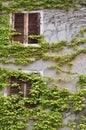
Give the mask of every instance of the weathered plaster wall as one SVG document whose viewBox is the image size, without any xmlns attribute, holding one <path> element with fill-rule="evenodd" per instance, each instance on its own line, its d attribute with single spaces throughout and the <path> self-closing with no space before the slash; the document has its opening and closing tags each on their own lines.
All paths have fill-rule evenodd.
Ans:
<svg viewBox="0 0 86 130">
<path fill-rule="evenodd" d="M 86 27 L 86 9 L 84 8 L 80 8 L 79 10 L 74 12 L 73 10 L 68 11 L 68 12 L 60 10 L 44 10 L 43 13 L 43 22 L 42 20 L 43 26 L 43 33 L 45 37 L 45 38 L 49 43 L 54 42 L 56 42 L 62 40 L 67 40 L 69 42 L 76 33 L 80 31 L 81 28 Z M 56 70 L 54 69 L 49 69 L 48 67 L 52 65 L 56 65 L 56 63 L 50 61 L 46 61 L 40 60 L 38 61 L 36 61 L 36 62 L 26 66 L 15 65 L 11 64 L 1 64 L 0 62 L 0 67 L 9 68 L 11 68 L 17 70 L 21 68 L 23 70 L 29 72 L 29 71 L 33 71 L 42 72 L 43 76 L 50 76 L 54 78 L 55 78 L 55 82 L 61 87 L 59 88 L 63 88 L 63 87 L 67 88 L 71 91 L 76 91 L 75 85 L 77 80 L 77 75 L 75 74 L 76 75 L 63 74 L 65 73 L 56 74 Z M 78 56 L 72 61 L 73 63 L 72 71 L 81 74 L 86 74 L 86 56 L 82 54 L 81 54 Z M 66 80 L 62 82 L 57 81 L 58 78 L 63 78 L 63 80 L 66 76 Z M 74 118 L 74 114 L 73 117 L 69 116 L 63 121 L 66 121 L 72 118 Z M 66 64 L 63 68 L 64 70 L 68 70 L 69 69 L 67 65 Z M 33 126 L 33 122 L 31 122 L 32 125 L 27 128 L 27 130 L 31 130 L 32 126 Z M 66 127 L 61 129 L 59 130 L 68 130 L 70 129 Z M 72 50 L 65 50 L 64 52 L 67 52 Z M 49 87 L 51 87 L 51 82 L 49 82 Z M 61 52 L 62 55 L 64 53 L 62 52 Z M 3 93 L 6 94 L 6 93 L 7 92 Z"/>
<path fill-rule="evenodd" d="M 43 21 L 44 20 L 43 26 L 44 28 L 43 32 L 46 39 L 49 43 L 52 42 L 56 42 L 62 40 L 68 40 L 66 41 L 70 42 L 72 38 L 76 33 L 80 31 L 81 28 L 86 27 L 86 8 L 80 8 L 79 10 L 75 11 L 72 10 L 72 9 L 68 11 L 60 10 L 54 10 L 56 9 L 50 10 L 44 10 L 44 14 L 43 19 L 44 17 Z"/>
<path fill-rule="evenodd" d="M 43 10 L 42 23 L 43 29 L 43 33 L 46 39 L 49 43 L 54 42 L 56 42 L 60 40 L 65 40 L 70 41 L 73 36 L 78 32 L 79 32 L 81 28 L 86 27 L 86 9 L 84 8 L 80 8 L 79 10 L 74 12 L 73 10 L 68 11 L 58 10 L 52 9 L 54 10 Z M 74 88 L 77 79 L 77 75 L 74 75 L 70 76 L 67 74 L 62 73 L 58 74 L 56 74 L 56 70 L 54 69 L 50 69 L 47 67 L 54 65 L 56 65 L 56 63 L 52 61 L 48 61 L 38 60 L 40 61 L 36 61 L 36 62 L 29 65 L 25 66 L 10 64 L 4 64 L 0 63 L 1 68 L 2 67 L 16 69 L 16 70 L 20 69 L 20 68 L 26 72 L 36 71 L 37 72 L 42 72 L 40 73 L 44 76 L 50 76 L 57 79 L 61 77 L 62 78 L 68 77 L 68 81 L 60 83 L 59 81 L 58 83 L 61 88 L 63 87 L 67 87 L 70 91 L 74 91 L 76 90 L 75 87 Z M 73 62 L 74 65 L 73 66 L 72 71 L 81 74 L 83 73 L 86 74 L 86 66 L 85 68 L 86 60 L 86 56 L 82 55 L 77 56 Z M 63 54 L 72 51 L 70 50 L 65 50 L 64 48 L 64 51 L 58 52 L 63 55 Z M 65 70 L 69 69 L 68 66 L 64 66 L 63 69 Z M 86 47 L 85 45 L 84 47 Z"/>
</svg>

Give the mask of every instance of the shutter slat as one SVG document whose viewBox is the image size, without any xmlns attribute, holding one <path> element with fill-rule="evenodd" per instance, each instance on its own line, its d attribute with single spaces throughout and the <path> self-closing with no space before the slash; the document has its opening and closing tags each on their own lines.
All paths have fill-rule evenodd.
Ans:
<svg viewBox="0 0 86 130">
<path fill-rule="evenodd" d="M 23 43 L 24 39 L 24 14 L 22 13 L 15 13 L 15 15 L 14 20 L 15 18 L 14 23 L 14 28 L 16 31 L 17 32 L 21 34 L 18 34 L 14 35 L 13 39 L 14 41 L 18 41 L 22 43 Z"/>
</svg>

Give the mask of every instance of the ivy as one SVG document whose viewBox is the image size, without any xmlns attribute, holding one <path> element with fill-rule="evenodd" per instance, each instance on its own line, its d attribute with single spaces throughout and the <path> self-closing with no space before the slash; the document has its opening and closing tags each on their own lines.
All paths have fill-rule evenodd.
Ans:
<svg viewBox="0 0 86 130">
<path fill-rule="evenodd" d="M 86 4 L 84 0 L 76 0 L 78 1 L 70 0 L 42 0 L 38 1 L 34 0 L 30 1 L 32 0 L 27 1 L 29 0 L 22 1 L 24 0 L 15 1 L 13 0 L 8 0 L 9 2 L 9 8 L 5 7 L 3 7 L 3 11 L 4 9 L 8 9 L 8 11 L 12 10 L 12 11 L 16 10 L 20 8 L 25 8 L 25 10 L 34 10 L 42 8 L 58 8 L 68 10 L 70 8 L 72 8 L 77 9 L 77 5 L 84 5 L 85 7 Z M 6 0 L 2 0 L 4 1 Z"/>
<path fill-rule="evenodd" d="M 27 11 L 31 10 L 53 8 L 65 9 L 66 11 L 73 7 L 74 10 L 78 9 L 78 5 L 85 6 L 86 6 L 86 2 L 83 0 L 42 0 L 39 1 L 35 0 L 17 0 L 8 0 L 8 1 L 7 6 L 3 4 L 2 5 L 2 0 L 0 2 L 0 63 L 8 64 L 10 63 L 20 65 L 26 65 L 31 64 L 31 63 L 41 59 L 55 62 L 56 64 L 55 66 L 47 67 L 52 69 L 56 69 L 56 72 L 69 74 L 74 75 L 76 74 L 78 79 L 76 86 L 77 89 L 75 93 L 71 92 L 65 88 L 61 89 L 59 88 L 58 84 L 49 82 L 50 83 L 52 87 L 50 89 L 48 85 L 44 80 L 46 78 L 50 80 L 48 81 L 54 81 L 53 77 L 41 77 L 38 75 L 33 73 L 31 74 L 27 74 L 21 71 L 22 70 L 17 71 L 9 69 L 0 68 L 0 130 L 21 130 L 27 128 L 31 121 L 33 122 L 33 126 L 32 130 L 56 130 L 60 128 L 65 128 L 65 126 L 69 127 L 72 130 L 86 130 L 86 75 L 79 75 L 78 73 L 72 72 L 71 71 L 72 66 L 73 66 L 72 62 L 77 56 L 78 55 L 82 53 L 86 54 L 86 49 L 83 47 L 82 49 L 80 46 L 85 44 L 86 42 L 86 38 L 84 37 L 86 32 L 86 28 L 83 29 L 77 34 L 75 36 L 71 41 L 72 42 L 68 43 L 65 41 L 61 41 L 57 43 L 53 43 L 49 44 L 47 42 L 44 38 L 43 36 L 30 36 L 30 38 L 34 38 L 38 40 L 38 47 L 28 46 L 26 47 L 20 43 L 13 41 L 11 41 L 12 37 L 15 33 L 13 29 L 10 26 L 10 20 L 9 22 L 10 13 L 17 11 L 20 12 L 22 11 L 22 8 Z M 2 94 L 2 90 L 7 89 L 10 84 L 9 85 L 9 80 L 12 76 L 19 79 L 24 82 L 30 82 L 32 86 L 30 90 L 30 97 L 28 98 L 24 98 L 20 96 L 20 94 L 11 95 L 6 97 L 5 98 Z M 67 49 L 71 50 L 71 52 L 64 53 L 63 55 L 59 53 L 64 50 Z M 62 69 L 62 68 L 65 64 L 66 65 L 70 66 L 68 71 Z M 13 82 L 12 87 L 19 87 L 19 84 Z M 62 81 L 64 81 L 64 79 L 58 78 L 57 80 L 61 82 Z M 32 107 L 27 108 L 26 104 L 28 104 Z M 69 119 L 68 117 L 71 117 L 73 114 L 73 119 Z M 6 0 L 3 0 L 3 2 L 7 2 Z M 66 123 L 63 121 L 67 119 Z"/>
<path fill-rule="evenodd" d="M 79 90 L 74 94 L 75 93 L 70 92 L 66 89 L 60 89 L 56 86 L 55 85 L 51 88 L 47 87 L 47 86 L 46 82 L 42 80 L 40 76 L 33 73 L 31 74 L 27 74 L 22 72 L 21 70 L 17 71 L 0 68 L 0 74 L 1 74 L 0 78 L 0 82 L 2 82 L 2 89 L 4 88 L 3 83 L 7 84 L 6 85 L 5 87 L 8 87 L 9 83 L 8 84 L 8 79 L 12 76 L 13 76 L 22 80 L 23 81 L 27 81 L 31 82 L 32 86 L 30 90 L 30 97 L 28 98 L 23 98 L 19 95 L 13 95 L 6 97 L 0 96 L 0 129 L 6 130 L 7 129 L 12 130 L 17 130 L 25 128 L 28 124 L 26 123 L 30 120 L 32 120 L 34 121 L 34 125 L 33 130 L 41 130 L 39 129 L 46 130 L 55 130 L 60 127 L 62 127 L 67 124 L 64 124 L 63 122 L 63 118 L 64 118 L 66 113 L 70 113 L 71 116 L 74 113 L 78 118 L 80 121 L 80 123 L 78 124 L 80 128 L 85 128 L 85 119 L 85 113 L 86 101 L 85 103 L 86 97 L 86 91 L 85 89 Z M 27 103 L 32 104 L 38 104 L 31 108 L 27 108 L 25 104 Z M 68 126 L 71 126 L 70 121 L 69 119 L 68 123 Z M 16 87 L 17 83 L 11 84 Z M 77 120 L 75 120 L 76 126 L 77 128 Z M 77 112 L 79 113 L 80 117 L 78 117 Z M 83 120 L 81 116 L 81 115 L 83 115 Z"/>
<path fill-rule="evenodd" d="M 84 75 L 79 75 L 79 80 L 77 82 L 76 87 L 83 89 L 86 87 L 86 75 L 82 74 Z"/>
<path fill-rule="evenodd" d="M 8 97 L 0 97 L 0 129 L 3 130 L 1 129 L 6 130 L 6 129 L 13 130 L 19 130 L 24 128 L 27 127 L 27 120 L 29 116 L 29 114 L 28 109 L 25 108 L 23 104 L 24 101 L 22 100 L 19 101 L 19 97 L 17 96 L 12 96 Z"/>
</svg>

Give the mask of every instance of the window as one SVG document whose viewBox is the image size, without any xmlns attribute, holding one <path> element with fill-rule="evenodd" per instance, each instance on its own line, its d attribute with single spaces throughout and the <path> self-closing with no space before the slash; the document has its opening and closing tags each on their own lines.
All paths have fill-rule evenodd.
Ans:
<svg viewBox="0 0 86 130">
<path fill-rule="evenodd" d="M 30 81 L 26 81 L 26 82 L 20 79 L 22 78 L 19 78 L 20 76 L 17 78 L 13 76 L 11 76 L 8 81 L 9 81 L 8 84 L 9 84 L 8 88 L 3 89 L 2 93 L 4 96 L 8 96 L 17 94 L 20 95 L 21 98 L 28 98 L 28 99 L 32 98 L 31 99 L 35 97 L 32 95 L 31 95 L 30 91 L 32 86 L 32 82 Z M 30 100 L 29 101 L 28 103 L 26 100 L 25 105 L 27 108 L 33 108 L 38 106 L 39 105 L 39 101 L 38 101 L 35 103 L 30 102 Z M 23 70 L 23 72 L 28 73 L 33 73 L 39 76 L 43 76 L 43 71 L 33 71 Z M 36 80 L 35 78 L 34 82 L 35 84 L 38 79 Z"/>
<path fill-rule="evenodd" d="M 8 88 L 4 89 L 3 91 L 3 95 L 6 96 L 13 94 L 19 94 L 23 97 L 30 97 L 30 93 L 29 93 L 32 86 L 31 82 L 30 81 L 26 81 L 26 82 L 21 80 L 20 78 L 17 78 L 13 76 L 11 76 L 9 80 L 9 81 L 8 85 L 9 84 Z M 43 71 L 33 71 L 23 70 L 23 72 L 28 74 L 29 73 L 30 74 L 31 73 L 35 74 L 39 76 L 43 76 Z"/>
<path fill-rule="evenodd" d="M 17 78 L 13 77 L 11 77 L 9 83 L 10 81 L 10 87 L 9 85 L 7 92 L 8 90 L 8 94 L 6 95 L 17 94 L 18 94 L 23 97 L 29 97 L 30 96 L 29 93 L 31 86 L 30 82 L 28 81 L 29 82 L 24 82 L 21 80 Z"/>
<path fill-rule="evenodd" d="M 36 39 L 32 39 L 28 37 L 31 35 L 39 35 L 40 33 L 40 21 L 41 15 L 40 17 L 40 12 L 31 12 L 27 13 L 13 13 L 12 16 L 12 26 L 15 30 L 15 31 L 19 33 L 20 34 L 15 34 L 13 38 L 14 41 L 18 41 L 22 43 L 34 44 L 38 42 L 37 41 Z"/>
<path fill-rule="evenodd" d="M 30 92 L 31 86 L 32 86 L 30 82 L 29 81 L 25 82 L 19 79 L 20 78 L 11 77 L 9 83 L 10 81 L 10 85 L 7 90 L 7 95 L 12 95 L 17 94 L 21 96 L 23 98 L 30 98 L 31 97 Z M 33 108 L 38 106 L 36 105 L 40 104 L 38 102 L 34 104 L 35 103 L 31 103 L 26 101 L 25 104 L 26 107 L 29 108 Z"/>
</svg>

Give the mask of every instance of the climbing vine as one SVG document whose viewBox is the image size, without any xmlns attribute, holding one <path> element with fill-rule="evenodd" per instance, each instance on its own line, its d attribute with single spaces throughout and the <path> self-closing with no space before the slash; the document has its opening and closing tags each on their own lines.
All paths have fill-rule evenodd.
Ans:
<svg viewBox="0 0 86 130">
<path fill-rule="evenodd" d="M 54 86 L 52 86 L 52 88 L 47 87 L 47 85 L 45 81 L 38 75 L 33 73 L 31 74 L 27 74 L 21 71 L 22 70 L 16 71 L 0 68 L 0 75 L 1 73 L 0 80 L 1 84 L 0 88 L 6 88 L 10 85 L 9 82 L 8 83 L 10 77 L 13 76 L 17 78 L 19 78 L 24 81 L 28 81 L 31 82 L 32 86 L 30 90 L 30 97 L 28 98 L 23 98 L 19 95 L 13 95 L 6 97 L 0 96 L 0 129 L 6 130 L 7 129 L 12 130 L 17 130 L 22 129 L 27 127 L 29 122 L 32 121 L 33 121 L 33 130 L 41 130 L 39 129 L 46 130 L 55 130 L 60 127 L 71 127 L 75 130 L 78 125 L 78 130 L 85 130 L 86 128 L 85 122 L 86 102 L 86 89 L 79 89 L 75 94 L 71 92 L 69 92 L 66 88 L 64 89 L 59 89 L 58 87 Z M 65 123 L 64 124 L 63 119 L 66 119 L 68 115 L 72 115 L 73 114 L 75 119 L 70 121 L 69 119 L 67 123 Z M 38 104 L 34 107 L 30 107 L 28 109 L 25 105 L 26 103 L 33 104 Z M 76 123 L 72 126 L 73 122 L 73 121 Z M 79 123 L 77 125 L 77 123 L 79 119 Z M 80 80 L 79 78 L 79 82 L 80 84 Z M 5 85 L 5 86 L 3 85 L 4 83 Z"/>
<path fill-rule="evenodd" d="M 22 1 L 24 0 L 16 0 L 18 1 L 12 0 L 8 0 L 9 1 L 8 5 L 9 3 L 9 8 L 5 6 L 2 6 L 2 9 L 5 10 L 7 9 L 8 11 L 12 10 L 12 11 L 16 10 L 20 8 L 25 8 L 27 10 L 34 10 L 44 8 L 56 8 L 68 10 L 70 8 L 78 9 L 77 8 L 78 5 L 82 5 L 85 6 L 86 4 L 86 2 L 83 0 L 75 0 L 77 1 L 71 0 L 41 0 L 39 1 L 37 0 L 38 1 L 34 0 L 30 1 L 32 0 L 27 1 L 29 0 Z M 4 2 L 5 1 L 7 0 L 2 0 L 0 0 Z"/>
<path fill-rule="evenodd" d="M 68 43 L 65 41 L 61 41 L 57 43 L 53 43 L 49 44 L 47 42 L 44 38 L 43 36 L 30 36 L 31 38 L 35 37 L 38 41 L 38 47 L 34 46 L 27 46 L 27 47 L 20 43 L 11 40 L 13 35 L 15 34 L 14 30 L 11 28 L 9 19 L 10 15 L 10 13 L 17 11 L 21 12 L 22 10 L 20 9 L 29 10 L 33 10 L 45 8 L 56 8 L 68 10 L 69 8 L 78 9 L 78 5 L 85 6 L 86 6 L 86 2 L 83 0 L 79 0 L 75 1 L 71 0 L 39 0 L 41 1 L 33 0 L 24 0 L 26 1 L 20 0 L 8 0 L 9 2 L 5 0 L 1 0 L 0 3 L 0 63 L 8 64 L 10 63 L 20 65 L 25 65 L 25 66 L 34 62 L 41 59 L 44 60 L 53 61 L 57 64 L 54 66 L 50 66 L 47 68 L 52 69 L 56 69 L 57 74 L 58 73 L 63 72 L 61 73 L 66 73 L 71 75 L 76 74 L 78 79 L 78 80 L 75 87 L 76 87 L 76 91 L 75 93 L 71 92 L 65 88 L 61 89 L 60 89 L 58 85 L 54 83 L 51 84 L 52 88 L 48 86 L 47 82 L 44 81 L 45 77 L 41 77 L 38 75 L 33 73 L 31 74 L 27 74 L 21 71 L 21 69 L 17 71 L 16 71 L 9 69 L 0 68 L 0 124 L 0 130 L 21 130 L 27 128 L 32 122 L 32 130 L 56 130 L 62 127 L 66 129 L 68 127 L 72 130 L 86 130 L 86 75 L 82 74 L 82 75 L 77 74 L 79 73 L 71 72 L 71 71 L 72 65 L 73 67 L 72 60 L 82 53 L 86 54 L 86 48 L 81 48 L 80 46 L 85 44 L 86 42 L 86 38 L 84 38 L 84 36 L 86 32 L 86 28 L 82 29 L 71 41 L 72 42 Z M 12 76 L 13 77 L 17 78 L 22 80 L 20 81 L 26 82 L 26 81 L 31 83 L 30 96 L 29 98 L 22 97 L 18 94 L 10 95 L 6 97 L 3 96 L 2 91 L 10 86 L 9 80 Z M 64 54 L 57 54 L 61 51 L 65 49 L 73 50 Z M 65 65 L 65 64 L 69 66 L 70 69 L 66 71 L 61 67 Z M 46 77 L 49 81 L 52 80 L 53 82 L 53 77 Z M 15 82 L 15 83 L 11 86 L 16 87 L 19 85 Z M 59 78 L 58 81 L 63 81 L 64 79 Z M 6 5 L 1 2 L 7 2 Z M 30 107 L 26 107 L 28 106 L 25 104 L 29 104 Z M 73 118 L 69 118 L 73 116 Z M 67 120 L 66 122 L 64 121 Z"/>
</svg>

